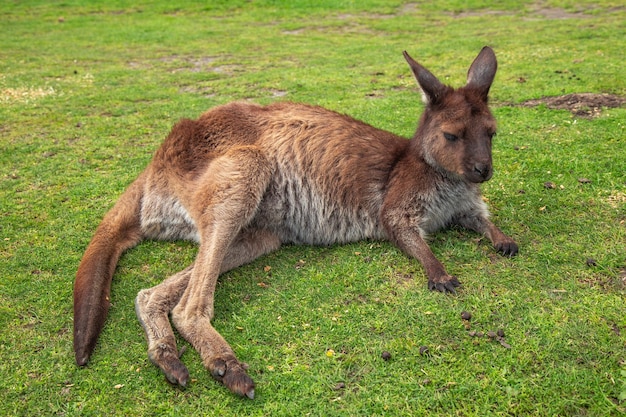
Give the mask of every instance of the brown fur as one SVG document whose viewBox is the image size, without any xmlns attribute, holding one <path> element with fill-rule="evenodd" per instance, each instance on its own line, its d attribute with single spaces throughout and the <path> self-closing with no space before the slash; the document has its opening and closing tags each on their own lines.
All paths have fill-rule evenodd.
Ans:
<svg viewBox="0 0 626 417">
<path fill-rule="evenodd" d="M 100 224 L 79 266 L 74 289 L 74 346 L 77 364 L 86 365 L 104 323 L 109 304 L 110 283 L 120 253 L 144 239 L 189 239 L 201 244 L 194 264 L 153 288 L 140 291 L 136 301 L 136 313 L 147 335 L 149 359 L 161 368 L 171 383 L 187 385 L 189 374 L 179 358 L 169 317 L 182 336 L 195 346 L 212 375 L 237 394 L 254 397 L 254 384 L 230 347 L 212 326 L 214 289 L 219 274 L 279 248 L 283 243 L 325 245 L 368 239 L 386 239 L 423 264 L 430 289 L 453 293 L 459 283 L 434 256 L 425 240 L 427 234 L 455 223 L 488 236 L 498 251 L 510 256 L 517 254 L 517 245 L 488 220 L 488 210 L 480 195 L 479 184 L 492 176 L 491 141 L 497 125 L 487 105 L 487 96 L 497 68 L 494 52 L 485 46 L 470 68 L 466 87 L 455 90 L 440 83 L 431 73 L 404 53 L 428 102 L 415 135 L 410 141 L 327 109 L 299 104 L 281 103 L 264 107 L 246 103 L 232 103 L 209 110 L 196 120 L 183 120 L 176 124 L 148 167 L 126 191 Z"/>
</svg>

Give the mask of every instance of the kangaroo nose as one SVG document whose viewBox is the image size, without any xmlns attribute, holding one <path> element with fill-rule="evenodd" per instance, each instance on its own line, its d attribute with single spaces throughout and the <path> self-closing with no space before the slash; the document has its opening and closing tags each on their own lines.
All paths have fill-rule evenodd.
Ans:
<svg viewBox="0 0 626 417">
<path fill-rule="evenodd" d="M 481 163 L 477 163 L 474 167 L 474 171 L 480 175 L 485 180 L 490 178 L 491 174 L 491 169 L 490 165 Z"/>
</svg>

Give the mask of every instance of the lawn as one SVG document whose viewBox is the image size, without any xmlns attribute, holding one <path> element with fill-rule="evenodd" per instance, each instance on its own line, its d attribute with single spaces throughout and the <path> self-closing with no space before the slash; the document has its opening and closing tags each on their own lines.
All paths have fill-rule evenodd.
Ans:
<svg viewBox="0 0 626 417">
<path fill-rule="evenodd" d="M 411 2 L 378 0 L 146 2 L 69 0 L 57 2 L 2 1 L 0 11 L 0 415 L 86 415 L 355 416 L 359 415 L 542 416 L 622 416 L 626 411 L 626 83 L 624 68 L 626 41 L 626 8 L 619 1 L 548 0 L 536 3 L 467 1 Z M 173 124 L 182 117 L 195 118 L 212 106 L 239 99 L 263 103 L 285 100 L 321 105 L 410 138 L 423 108 L 420 93 L 401 53 L 404 49 L 448 84 L 462 86 L 468 66 L 484 44 L 494 47 L 500 65 L 491 93 L 492 108 L 500 126 L 494 144 L 495 177 L 482 187 L 495 223 L 520 244 L 520 256 L 510 259 L 497 256 L 488 241 L 459 228 L 432 235 L 431 249 L 464 286 L 455 296 L 428 291 L 422 267 L 386 242 L 371 241 L 325 248 L 289 246 L 224 275 L 218 285 L 214 324 L 248 368 L 258 387 L 253 402 L 234 396 L 210 377 L 193 348 L 182 356 L 193 378 L 187 389 L 173 388 L 148 360 L 142 328 L 135 317 L 133 302 L 138 291 L 156 284 L 193 262 L 197 248 L 185 242 L 145 242 L 122 257 L 113 281 L 111 312 L 91 361 L 85 369 L 75 366 L 72 348 L 72 284 L 80 258 L 102 216 L 147 163 Z"/>
</svg>

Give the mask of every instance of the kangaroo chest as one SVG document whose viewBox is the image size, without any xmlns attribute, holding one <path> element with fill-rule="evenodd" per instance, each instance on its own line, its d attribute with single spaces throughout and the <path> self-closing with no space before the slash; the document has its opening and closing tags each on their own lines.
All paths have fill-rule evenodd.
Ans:
<svg viewBox="0 0 626 417">
<path fill-rule="evenodd" d="M 485 204 L 482 199 L 478 188 L 462 182 L 456 183 L 447 182 L 422 195 L 418 196 L 413 206 L 415 210 L 413 214 L 416 218 L 418 225 L 425 233 L 429 234 L 446 227 L 455 222 L 459 217 L 475 215 L 479 213 L 483 213 L 487 214 L 487 209 Z"/>
</svg>

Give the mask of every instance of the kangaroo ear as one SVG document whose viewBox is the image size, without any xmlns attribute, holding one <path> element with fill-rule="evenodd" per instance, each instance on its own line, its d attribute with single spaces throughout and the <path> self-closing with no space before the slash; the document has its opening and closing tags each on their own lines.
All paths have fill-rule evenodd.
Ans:
<svg viewBox="0 0 626 417">
<path fill-rule="evenodd" d="M 403 51 L 403 54 L 410 67 L 419 85 L 424 93 L 427 104 L 435 104 L 441 99 L 447 88 L 430 72 L 410 57 L 406 51 Z"/>
<path fill-rule="evenodd" d="M 489 47 L 485 45 L 468 70 L 467 81 L 467 87 L 475 89 L 482 95 L 485 101 L 487 100 L 489 90 L 494 79 L 497 68 L 497 61 L 494 51 Z"/>
</svg>

